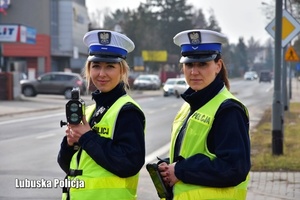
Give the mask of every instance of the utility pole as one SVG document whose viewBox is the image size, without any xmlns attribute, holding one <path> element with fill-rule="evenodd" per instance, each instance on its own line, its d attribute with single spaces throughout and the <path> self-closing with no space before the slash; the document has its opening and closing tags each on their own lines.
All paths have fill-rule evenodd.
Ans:
<svg viewBox="0 0 300 200">
<path fill-rule="evenodd" d="M 284 55 L 287 50 L 287 46 L 286 46 L 281 49 L 283 49 L 282 58 L 283 58 L 282 61 L 282 82 L 281 80 L 282 86 L 283 109 L 283 114 L 284 112 L 284 111 L 288 111 L 289 109 L 289 103 L 287 89 L 287 63 L 284 59 Z"/>
<path fill-rule="evenodd" d="M 285 46 L 284 48 L 283 46 L 283 51 L 282 56 L 283 60 L 282 61 L 283 65 L 282 66 L 282 89 L 283 105 L 283 114 L 284 112 L 289 110 L 289 101 L 287 87 L 287 67 L 288 69 L 287 63 L 284 59 L 284 56 L 287 50 L 287 46 Z M 287 12 L 287 0 L 284 0 L 284 8 Z M 291 45 L 291 41 L 289 44 Z"/>
<path fill-rule="evenodd" d="M 283 6 L 282 0 L 276 0 L 275 21 L 275 56 L 274 79 L 274 89 L 272 109 L 272 151 L 273 155 L 279 155 L 283 154 L 283 115 L 282 102 L 281 104 L 282 99 L 281 90 L 281 71 L 282 49 L 282 4 Z"/>
</svg>

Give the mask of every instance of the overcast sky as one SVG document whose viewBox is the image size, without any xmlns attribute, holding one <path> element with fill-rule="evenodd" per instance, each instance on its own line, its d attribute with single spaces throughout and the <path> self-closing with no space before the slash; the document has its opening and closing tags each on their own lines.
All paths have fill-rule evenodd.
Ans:
<svg viewBox="0 0 300 200">
<path fill-rule="evenodd" d="M 267 39 L 271 37 L 265 29 L 266 26 L 270 23 L 272 19 L 266 19 L 265 14 L 262 8 L 266 5 L 262 5 L 263 0 L 187 0 L 188 3 L 194 5 L 197 9 L 201 7 L 206 17 L 210 17 L 209 12 L 212 9 L 217 20 L 221 28 L 223 33 L 227 35 L 230 43 L 237 43 L 239 37 L 243 37 L 246 44 L 252 35 L 255 40 L 259 40 L 261 44 L 264 44 Z M 96 9 L 102 10 L 105 8 L 109 8 L 112 12 L 116 9 L 128 8 L 133 9 L 137 8 L 140 2 L 144 2 L 147 0 L 86 0 L 86 5 L 88 8 L 89 12 L 93 12 Z M 265 0 L 267 3 L 271 0 Z"/>
</svg>

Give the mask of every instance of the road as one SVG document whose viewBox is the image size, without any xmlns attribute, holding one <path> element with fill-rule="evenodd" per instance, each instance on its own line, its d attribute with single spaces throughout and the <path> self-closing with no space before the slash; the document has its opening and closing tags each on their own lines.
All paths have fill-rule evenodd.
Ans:
<svg viewBox="0 0 300 200">
<path fill-rule="evenodd" d="M 54 184 L 54 180 L 62 180 L 64 176 L 56 161 L 57 154 L 61 140 L 64 134 L 64 129 L 59 127 L 59 121 L 65 118 L 63 110 L 54 110 L 26 115 L 22 115 L 1 119 L 0 140 L 1 151 L 0 152 L 1 161 L 0 170 L 0 199 L 60 199 L 61 188 L 50 185 L 45 188 L 17 188 L 22 181 L 27 180 L 33 180 L 48 181 Z M 173 97 L 165 97 L 161 96 L 136 99 L 146 114 L 146 163 L 156 161 L 156 156 L 161 156 L 163 157 L 167 155 L 170 136 L 171 123 L 179 108 L 184 100 Z M 263 112 L 267 107 L 272 105 L 272 84 L 266 83 L 258 83 L 258 81 L 252 81 L 236 80 L 231 82 L 231 91 L 248 107 L 251 121 L 249 125 L 253 126 L 257 123 Z M 158 199 L 155 191 L 145 167 L 141 171 L 139 186 L 138 191 L 138 200 L 149 200 Z M 53 101 L 60 103 L 67 102 L 61 97 L 53 97 Z M 43 101 L 43 98 L 38 96 L 39 100 Z"/>
</svg>

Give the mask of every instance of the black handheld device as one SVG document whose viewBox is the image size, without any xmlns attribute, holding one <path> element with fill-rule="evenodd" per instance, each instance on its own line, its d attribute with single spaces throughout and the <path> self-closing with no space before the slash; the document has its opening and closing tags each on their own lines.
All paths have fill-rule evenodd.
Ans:
<svg viewBox="0 0 300 200">
<path fill-rule="evenodd" d="M 82 120 L 83 116 L 85 112 L 85 103 L 80 97 L 80 92 L 79 88 L 73 88 L 71 92 L 71 98 L 66 104 L 65 109 L 67 122 L 70 124 L 79 124 Z M 61 127 L 67 124 L 66 122 L 61 121 L 60 124 Z"/>
<path fill-rule="evenodd" d="M 146 168 L 149 173 L 153 183 L 157 191 L 157 193 L 160 198 L 164 198 L 167 200 L 171 200 L 172 198 L 172 193 L 171 188 L 167 185 L 165 184 L 159 171 L 158 168 L 157 164 L 153 163 L 153 164 L 148 163 L 146 166 Z"/>
</svg>

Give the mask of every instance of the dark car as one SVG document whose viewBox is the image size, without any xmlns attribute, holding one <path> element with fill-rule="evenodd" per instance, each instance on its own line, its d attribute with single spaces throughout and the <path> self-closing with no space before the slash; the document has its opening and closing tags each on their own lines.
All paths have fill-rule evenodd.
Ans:
<svg viewBox="0 0 300 200">
<path fill-rule="evenodd" d="M 81 94 L 85 94 L 86 90 L 85 86 L 84 81 L 80 74 L 68 72 L 50 72 L 40 76 L 35 80 L 22 80 L 20 81 L 21 85 L 21 89 L 22 93 L 24 96 L 33 97 L 39 94 L 59 94 L 64 95 L 66 99 L 71 99 L 71 92 L 73 88 L 79 88 Z"/>
<path fill-rule="evenodd" d="M 261 71 L 260 74 L 259 78 L 259 82 L 271 82 L 272 78 L 272 75 L 270 71 Z"/>
<path fill-rule="evenodd" d="M 130 89 L 131 87 L 132 89 L 134 85 L 134 81 L 138 76 L 138 74 L 130 73 L 128 77 L 128 81 Z"/>
</svg>

